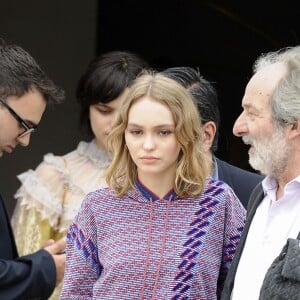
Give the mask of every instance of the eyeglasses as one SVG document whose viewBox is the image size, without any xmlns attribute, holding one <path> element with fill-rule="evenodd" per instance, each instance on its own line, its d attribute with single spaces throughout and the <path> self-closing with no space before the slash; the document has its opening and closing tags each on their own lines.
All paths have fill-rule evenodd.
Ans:
<svg viewBox="0 0 300 300">
<path fill-rule="evenodd" d="M 26 123 L 24 119 L 19 116 L 5 101 L 4 99 L 0 97 L 0 101 L 8 110 L 11 114 L 19 123 L 24 129 L 24 131 L 18 135 L 18 139 L 19 138 L 23 137 L 33 132 L 38 127 L 34 125 L 30 126 Z"/>
</svg>

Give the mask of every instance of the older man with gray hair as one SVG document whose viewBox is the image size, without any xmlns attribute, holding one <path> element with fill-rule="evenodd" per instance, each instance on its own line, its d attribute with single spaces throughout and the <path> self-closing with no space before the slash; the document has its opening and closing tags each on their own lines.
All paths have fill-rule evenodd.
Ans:
<svg viewBox="0 0 300 300">
<path fill-rule="evenodd" d="M 284 288 L 278 280 L 273 289 L 265 276 L 271 272 L 270 266 L 281 251 L 288 239 L 296 239 L 300 229 L 300 46 L 286 48 L 260 56 L 254 65 L 254 74 L 248 83 L 242 101 L 243 111 L 234 124 L 233 133 L 243 139 L 244 143 L 249 145 L 249 161 L 252 167 L 267 176 L 256 188 L 249 199 L 247 220 L 241 240 L 223 290 L 222 299 L 240 300 L 271 299 L 300 299 L 300 271 L 293 280 L 285 279 L 288 284 Z M 296 294 L 292 292 L 295 287 L 299 290 Z M 300 265 L 294 267 L 300 269 Z M 283 294 L 284 298 L 278 295 Z"/>
</svg>

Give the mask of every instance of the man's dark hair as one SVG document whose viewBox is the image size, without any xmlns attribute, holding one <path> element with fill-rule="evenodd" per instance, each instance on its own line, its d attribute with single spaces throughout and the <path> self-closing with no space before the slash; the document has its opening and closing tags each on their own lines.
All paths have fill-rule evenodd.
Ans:
<svg viewBox="0 0 300 300">
<path fill-rule="evenodd" d="M 218 147 L 219 123 L 220 123 L 220 113 L 218 105 L 218 98 L 217 93 L 215 89 L 212 84 L 201 76 L 199 70 L 191 67 L 175 67 L 166 69 L 162 73 L 168 77 L 176 81 L 186 88 L 187 88 L 190 93 L 193 97 L 196 105 L 201 116 L 202 125 L 209 121 L 213 121 L 216 126 L 216 132 L 211 149 L 214 153 Z"/>
<path fill-rule="evenodd" d="M 60 87 L 56 86 L 40 67 L 32 56 L 22 48 L 16 45 L 7 45 L 4 40 L 0 38 L 0 96 L 4 98 L 11 96 L 15 96 L 20 97 L 27 93 L 30 89 L 34 88 L 42 94 L 47 103 L 60 103 L 64 98 L 64 92 Z"/>
</svg>

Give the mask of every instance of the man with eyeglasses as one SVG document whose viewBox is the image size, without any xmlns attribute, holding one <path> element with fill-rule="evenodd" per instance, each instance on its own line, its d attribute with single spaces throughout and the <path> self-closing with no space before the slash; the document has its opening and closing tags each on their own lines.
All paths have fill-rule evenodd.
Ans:
<svg viewBox="0 0 300 300">
<path fill-rule="evenodd" d="M 19 135 L 18 133 L 18 138 L 22 138 L 24 136 L 29 134 L 34 131 L 37 127 L 37 125 L 31 125 L 27 124 L 25 120 L 21 117 L 19 115 L 4 99 L 0 97 L 0 100 L 1 104 L 5 106 L 9 111 L 12 115 L 18 122 L 23 129 L 23 130 Z"/>
<path fill-rule="evenodd" d="M 19 132 L 16 137 L 14 131 L 10 137 L 7 131 L 4 138 L 8 139 L 12 137 L 13 141 L 8 144 L 1 144 L 0 156 L 2 156 L 4 150 L 8 153 L 12 152 L 15 146 L 19 144 L 26 147 L 29 143 L 30 134 L 38 127 L 28 120 L 26 122 L 12 107 L 11 105 L 18 104 L 23 107 L 24 103 L 24 99 L 30 101 L 33 97 L 38 96 L 35 91 L 29 91 L 29 93 L 24 96 L 19 98 L 15 96 L 15 99 L 12 98 L 12 95 L 7 101 L 0 97 L 0 105 L 4 106 L 8 111 L 9 114 L 3 114 L 1 118 L 2 118 L 2 122 L 10 123 L 12 118 L 13 117 L 15 121 L 15 126 L 10 126 L 10 129 L 15 129 L 17 124 Z M 46 103 L 40 102 L 44 104 L 41 106 L 45 106 Z M 46 107 L 41 107 L 42 111 Z M 13 102 L 10 106 L 9 102 Z"/>
<path fill-rule="evenodd" d="M 14 45 L 6 45 L 4 41 L 0 39 L 0 157 L 5 153 L 12 153 L 16 145 L 28 146 L 32 132 L 36 129 L 41 119 L 48 103 L 60 103 L 64 98 L 64 92 L 51 81 L 31 56 L 21 47 Z M 58 242 L 48 241 L 43 250 L 19 258 L 8 215 L 3 200 L 0 196 L 0 299 L 48 299 L 54 288 L 62 279 L 64 274 L 65 254 L 61 254 L 65 248 L 65 240 L 61 238 Z"/>
</svg>

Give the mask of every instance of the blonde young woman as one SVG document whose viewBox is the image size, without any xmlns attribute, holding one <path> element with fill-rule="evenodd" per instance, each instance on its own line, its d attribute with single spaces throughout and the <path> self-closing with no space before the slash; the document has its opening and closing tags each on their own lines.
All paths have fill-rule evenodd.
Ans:
<svg viewBox="0 0 300 300">
<path fill-rule="evenodd" d="M 67 229 L 78 210 L 85 195 L 92 190 L 105 186 L 104 171 L 112 160 L 107 150 L 107 138 L 117 114 L 120 105 L 127 93 L 128 87 L 140 72 L 147 67 L 147 63 L 140 57 L 133 53 L 121 51 L 113 51 L 101 55 L 91 61 L 78 83 L 76 93 L 81 111 L 80 116 L 81 126 L 87 130 L 88 141 L 81 141 L 76 149 L 62 156 L 58 156 L 51 153 L 45 155 L 42 163 L 34 170 L 29 170 L 18 176 L 22 184 L 16 194 L 17 204 L 12 218 L 13 227 L 19 252 L 23 255 L 36 251 L 49 239 L 57 239 L 65 235 Z M 58 299 L 61 288 L 57 288 L 50 299 Z"/>
<path fill-rule="evenodd" d="M 174 81 L 159 73 L 148 72 L 137 78 L 121 106 L 119 115 L 109 138 L 109 143 L 113 153 L 113 159 L 107 173 L 108 187 L 93 192 L 87 195 L 67 234 L 67 252 L 66 268 L 61 299 L 179 299 L 210 300 L 217 299 L 220 294 L 224 280 L 234 254 L 244 224 L 245 210 L 229 186 L 223 182 L 214 180 L 210 177 L 207 158 L 201 150 L 202 134 L 199 115 L 191 97 L 185 89 Z"/>
</svg>

